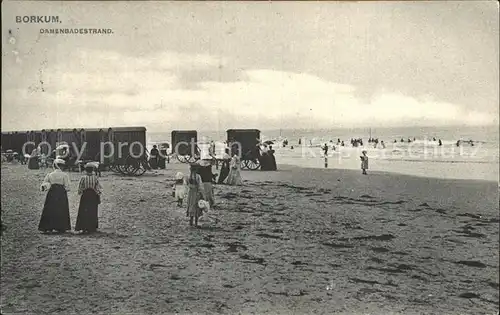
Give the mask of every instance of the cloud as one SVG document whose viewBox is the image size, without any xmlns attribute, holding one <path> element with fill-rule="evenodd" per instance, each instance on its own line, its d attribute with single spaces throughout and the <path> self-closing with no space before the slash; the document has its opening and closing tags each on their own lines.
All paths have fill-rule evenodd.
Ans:
<svg viewBox="0 0 500 315">
<path fill-rule="evenodd" d="M 282 128 L 311 128 L 385 126 L 462 124 L 469 125 L 498 124 L 498 114 L 469 110 L 464 106 L 436 100 L 428 96 L 417 99 L 396 91 L 378 90 L 369 98 L 359 96 L 355 86 L 328 81 L 315 75 L 263 69 L 225 69 L 230 76 L 240 78 L 233 81 L 196 78 L 195 73 L 215 73 L 229 67 L 227 60 L 207 55 L 193 55 L 165 52 L 138 57 L 123 56 L 114 52 L 80 51 L 68 62 L 46 67 L 41 75 L 43 83 L 35 89 L 6 89 L 2 96 L 2 116 L 3 129 L 34 129 L 56 127 L 83 127 L 141 125 L 167 131 L 171 128 L 216 129 L 256 127 L 261 129 Z M 192 80 L 190 87 L 186 88 L 186 79 Z"/>
</svg>

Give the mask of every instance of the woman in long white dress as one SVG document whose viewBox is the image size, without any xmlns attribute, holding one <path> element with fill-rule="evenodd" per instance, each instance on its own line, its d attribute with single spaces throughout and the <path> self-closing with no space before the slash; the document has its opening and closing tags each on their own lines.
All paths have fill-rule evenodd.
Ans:
<svg viewBox="0 0 500 315">
<path fill-rule="evenodd" d="M 240 172 L 241 166 L 240 158 L 235 154 L 234 154 L 230 162 L 230 171 L 227 180 L 227 184 L 230 185 L 242 185 L 242 180 Z"/>
</svg>

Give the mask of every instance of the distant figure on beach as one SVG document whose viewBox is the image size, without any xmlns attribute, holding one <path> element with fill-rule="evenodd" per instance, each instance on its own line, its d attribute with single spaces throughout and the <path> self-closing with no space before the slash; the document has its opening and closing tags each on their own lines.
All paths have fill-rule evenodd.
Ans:
<svg viewBox="0 0 500 315">
<path fill-rule="evenodd" d="M 186 215 L 190 220 L 189 222 L 190 226 L 194 226 L 198 227 L 198 219 L 202 214 L 202 210 L 199 206 L 198 202 L 203 198 L 203 188 L 201 176 L 198 174 L 197 169 L 200 166 L 197 164 L 191 164 L 190 169 L 190 174 L 188 178 L 188 189 L 187 206 Z"/>
<path fill-rule="evenodd" d="M 360 156 L 361 161 L 361 165 L 362 173 L 363 175 L 367 175 L 366 169 L 367 171 L 368 167 L 368 160 L 367 151 L 362 151 L 362 156 Z"/>
<path fill-rule="evenodd" d="M 28 160 L 28 169 L 38 169 L 40 168 L 39 161 L 38 150 L 34 148 Z"/>
<path fill-rule="evenodd" d="M 278 170 L 277 169 L 277 165 L 275 155 L 274 157 L 275 149 L 274 151 L 271 145 L 269 148 L 268 154 L 269 158 L 269 170 L 274 171 Z"/>
<path fill-rule="evenodd" d="M 161 169 L 166 169 L 166 163 L 167 163 L 169 158 L 168 155 L 168 147 L 167 147 L 164 145 L 163 145 L 160 150 L 160 152 L 158 160 L 158 168 Z"/>
<path fill-rule="evenodd" d="M 230 171 L 230 162 L 231 158 L 229 154 L 229 149 L 226 149 L 224 154 L 223 157 L 221 169 L 218 179 L 217 183 L 222 185 L 228 176 Z"/>
<path fill-rule="evenodd" d="M 259 156 L 260 169 L 261 171 L 265 171 L 269 170 L 270 159 L 268 153 L 269 149 L 267 145 L 267 144 L 264 143 L 263 147 L 260 150 L 261 154 Z"/>
<path fill-rule="evenodd" d="M 383 139 L 380 143 L 383 149 L 384 148 L 385 150 L 386 147 L 384 142 Z"/>
<path fill-rule="evenodd" d="M 323 152 L 325 157 L 328 156 L 328 150 L 329 148 L 327 143 L 324 143 L 324 144 L 322 148 Z"/>
<path fill-rule="evenodd" d="M 149 163 L 152 169 L 158 169 L 158 164 L 159 150 L 157 149 L 157 145 L 153 145 L 153 147 L 150 152 L 150 156 Z"/>
<path fill-rule="evenodd" d="M 102 187 L 97 176 L 94 173 L 95 168 L 94 164 L 88 163 L 85 166 L 85 171 L 86 173 L 80 180 L 78 188 L 78 193 L 81 197 L 75 228 L 75 231 L 81 231 L 84 233 L 89 233 L 96 232 L 98 228 L 98 206 L 101 202 Z"/>
<path fill-rule="evenodd" d="M 439 139 L 438 144 L 440 146 L 442 146 L 442 141 L 443 140 Z"/>
<path fill-rule="evenodd" d="M 180 207 L 183 205 L 183 201 L 186 195 L 187 189 L 187 182 L 186 178 L 182 172 L 177 172 L 175 176 L 174 193 L 174 197 L 177 202 L 178 207 Z"/>
<path fill-rule="evenodd" d="M 71 229 L 70 221 L 69 206 L 67 192 L 70 191 L 70 180 L 68 175 L 60 170 L 65 162 L 61 159 L 55 159 L 53 165 L 54 171 L 46 175 L 41 186 L 41 191 L 48 191 L 46 197 L 41 218 L 39 223 L 38 230 L 47 233 L 55 230 L 59 233 L 63 233 Z"/>
<path fill-rule="evenodd" d="M 21 165 L 25 165 L 26 163 L 26 158 L 22 153 L 21 151 L 19 154 L 18 152 L 18 155 L 19 161 Z"/>
<path fill-rule="evenodd" d="M 298 145 L 301 145 L 301 138 L 299 138 L 298 143 Z"/>
<path fill-rule="evenodd" d="M 240 172 L 241 164 L 239 157 L 235 154 L 234 154 L 230 162 L 230 171 L 228 176 L 227 183 L 229 185 L 242 185 L 242 180 Z"/>
<path fill-rule="evenodd" d="M 209 156 L 213 157 L 212 158 L 216 159 L 216 148 L 215 143 L 213 140 L 210 142 L 209 149 Z"/>
<path fill-rule="evenodd" d="M 456 143 L 456 146 L 459 147 L 461 142 L 459 139 Z"/>
</svg>

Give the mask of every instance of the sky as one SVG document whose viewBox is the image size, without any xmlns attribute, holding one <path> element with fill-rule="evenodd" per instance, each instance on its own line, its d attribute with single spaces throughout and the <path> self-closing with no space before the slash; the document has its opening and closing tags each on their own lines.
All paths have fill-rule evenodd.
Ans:
<svg viewBox="0 0 500 315">
<path fill-rule="evenodd" d="M 231 128 L 286 129 L 469 125 L 499 125 L 499 10 L 496 1 L 432 2 L 97 2 L 20 2 L 2 1 L 2 130 L 33 130 L 47 128 L 89 128 L 115 126 L 145 126 L 151 131 L 170 131 L 174 129 L 225 130 Z M 40 34 L 40 28 L 112 28 L 113 34 Z M 16 23 L 16 16 L 58 16 L 61 23 L 51 24 Z"/>
</svg>

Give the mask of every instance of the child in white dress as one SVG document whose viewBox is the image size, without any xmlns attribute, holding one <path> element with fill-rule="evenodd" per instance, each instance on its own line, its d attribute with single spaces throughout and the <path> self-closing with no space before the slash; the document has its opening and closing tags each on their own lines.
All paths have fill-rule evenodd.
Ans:
<svg viewBox="0 0 500 315">
<path fill-rule="evenodd" d="M 184 197 L 186 196 L 187 192 L 187 181 L 183 173 L 179 172 L 178 172 L 175 177 L 175 183 L 173 187 L 173 193 L 175 200 L 176 200 L 179 207 L 182 207 Z"/>
</svg>

